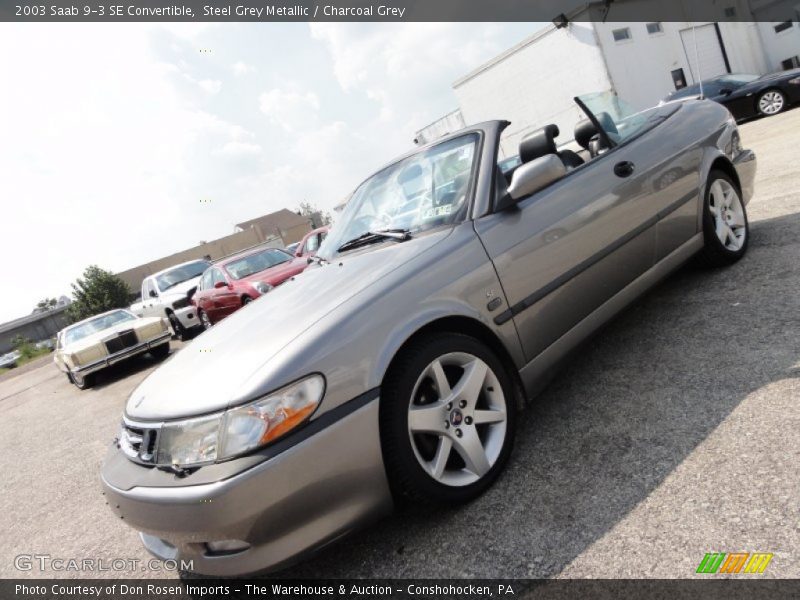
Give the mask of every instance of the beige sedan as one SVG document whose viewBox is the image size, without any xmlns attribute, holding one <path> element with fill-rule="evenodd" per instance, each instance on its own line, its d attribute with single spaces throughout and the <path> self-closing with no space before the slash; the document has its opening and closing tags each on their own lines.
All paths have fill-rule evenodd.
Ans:
<svg viewBox="0 0 800 600">
<path fill-rule="evenodd" d="M 157 359 L 165 358 L 169 353 L 169 342 L 171 335 L 166 321 L 159 317 L 141 318 L 126 310 L 117 309 L 83 320 L 68 327 L 59 332 L 54 356 L 55 365 L 67 375 L 70 381 L 80 389 L 86 389 L 93 385 L 96 372 L 111 365 L 131 357 L 149 352 Z"/>
</svg>

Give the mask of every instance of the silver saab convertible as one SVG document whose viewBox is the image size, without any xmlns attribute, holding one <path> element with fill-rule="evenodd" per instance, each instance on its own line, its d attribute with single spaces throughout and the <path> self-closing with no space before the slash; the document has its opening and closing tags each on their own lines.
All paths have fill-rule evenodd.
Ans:
<svg viewBox="0 0 800 600">
<path fill-rule="evenodd" d="M 730 265 L 746 252 L 749 234 L 745 206 L 752 194 L 756 161 L 753 152 L 742 148 L 736 124 L 724 106 L 705 100 L 669 105 L 634 114 L 614 95 L 596 94 L 575 99 L 587 117 L 575 126 L 573 150 L 559 149 L 554 140 L 559 130 L 553 124 L 522 140 L 516 160 L 499 157 L 500 139 L 509 122 L 492 121 L 472 126 L 410 153 L 378 171 L 358 187 L 309 269 L 205 332 L 149 376 L 128 398 L 120 431 L 105 461 L 101 478 L 110 507 L 140 533 L 147 550 L 164 559 L 191 560 L 195 572 L 224 575 L 279 568 L 390 511 L 394 500 L 451 505 L 473 499 L 492 483 L 508 461 L 514 435 L 515 411 L 539 390 L 563 357 L 639 295 L 693 256 L 710 267 Z"/>
</svg>

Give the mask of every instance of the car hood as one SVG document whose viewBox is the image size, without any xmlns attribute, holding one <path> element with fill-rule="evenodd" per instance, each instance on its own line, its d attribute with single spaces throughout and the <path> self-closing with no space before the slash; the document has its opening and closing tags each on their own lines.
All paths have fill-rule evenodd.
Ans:
<svg viewBox="0 0 800 600">
<path fill-rule="evenodd" d="M 253 381 L 251 376 L 284 349 L 289 343 L 323 319 L 336 308 L 445 238 L 452 229 L 445 229 L 428 233 L 404 242 L 387 241 L 378 247 L 373 247 L 337 258 L 332 262 L 321 266 L 313 265 L 300 274 L 234 313 L 199 336 L 150 375 L 131 395 L 126 406 L 126 415 L 131 418 L 149 421 L 187 417 L 217 411 L 253 398 L 254 388 L 263 387 L 264 380 Z M 287 382 L 275 382 L 275 388 Z"/>
<path fill-rule="evenodd" d="M 131 329 L 137 329 L 151 322 L 159 321 L 161 317 L 147 317 L 121 322 L 109 328 L 96 332 L 62 348 L 62 352 L 76 352 L 102 342 L 105 339 L 119 332 Z"/>
</svg>

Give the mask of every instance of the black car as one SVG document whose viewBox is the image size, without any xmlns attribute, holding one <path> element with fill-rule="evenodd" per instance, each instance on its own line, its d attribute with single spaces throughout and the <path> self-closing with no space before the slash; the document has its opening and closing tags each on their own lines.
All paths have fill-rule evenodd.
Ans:
<svg viewBox="0 0 800 600">
<path fill-rule="evenodd" d="M 728 74 L 702 81 L 702 95 L 726 106 L 738 121 L 760 115 L 775 115 L 793 103 L 800 102 L 800 69 L 793 69 L 761 76 L 748 74 Z M 661 102 L 665 102 L 701 96 L 701 84 L 694 84 L 671 93 Z"/>
</svg>

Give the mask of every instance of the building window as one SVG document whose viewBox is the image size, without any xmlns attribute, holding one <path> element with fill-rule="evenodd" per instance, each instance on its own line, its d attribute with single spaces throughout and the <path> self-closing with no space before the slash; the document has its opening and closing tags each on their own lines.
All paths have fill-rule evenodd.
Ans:
<svg viewBox="0 0 800 600">
<path fill-rule="evenodd" d="M 724 14 L 726 18 L 732 18 L 736 16 L 736 8 L 734 7 L 728 7 L 724 9 Z"/>
<path fill-rule="evenodd" d="M 630 28 L 626 28 L 616 29 L 612 31 L 613 37 L 616 42 L 626 41 L 632 39 Z"/>
<path fill-rule="evenodd" d="M 787 30 L 792 28 L 793 24 L 792 21 L 786 21 L 774 26 L 775 31 L 776 33 L 780 33 Z"/>
<path fill-rule="evenodd" d="M 788 70 L 796 68 L 800 68 L 800 56 L 795 56 L 785 60 L 781 64 L 783 70 Z"/>
<path fill-rule="evenodd" d="M 647 32 L 651 35 L 656 34 L 663 33 L 663 28 L 661 22 L 652 22 L 646 24 Z"/>
</svg>

